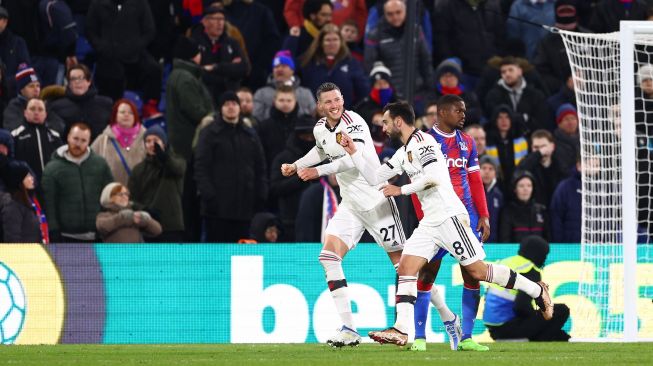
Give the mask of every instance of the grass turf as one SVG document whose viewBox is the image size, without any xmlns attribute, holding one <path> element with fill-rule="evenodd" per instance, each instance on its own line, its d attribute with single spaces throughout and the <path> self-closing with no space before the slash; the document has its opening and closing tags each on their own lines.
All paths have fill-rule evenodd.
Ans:
<svg viewBox="0 0 653 366">
<path fill-rule="evenodd" d="M 65 345 L 43 346 L 0 346 L 0 365 L 186 365 L 411 365 L 416 364 L 459 365 L 609 365 L 623 365 L 628 364 L 653 365 L 653 343 L 492 343 L 488 353 L 451 352 L 446 344 L 429 344 L 427 352 L 412 352 L 390 345 L 364 344 L 358 347 L 341 349 L 333 349 L 323 344 L 319 344 L 209 345 Z"/>
</svg>

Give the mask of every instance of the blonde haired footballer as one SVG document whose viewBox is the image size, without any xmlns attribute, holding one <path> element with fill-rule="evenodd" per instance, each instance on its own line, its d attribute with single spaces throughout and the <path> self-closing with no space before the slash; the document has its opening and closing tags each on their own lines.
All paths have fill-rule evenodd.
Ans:
<svg viewBox="0 0 653 366">
<path fill-rule="evenodd" d="M 380 165 L 367 124 L 357 113 L 344 110 L 344 100 L 338 86 L 332 83 L 324 83 L 317 90 L 317 106 L 325 117 L 319 120 L 314 127 L 316 146 L 303 157 L 291 164 L 283 164 L 280 169 L 285 177 L 297 173 L 299 177 L 305 181 L 335 173 L 340 189 L 342 201 L 332 219 L 327 224 L 324 241 L 319 260 L 324 269 L 328 286 L 343 324 L 339 331 L 326 342 L 333 347 L 354 346 L 360 344 L 361 338 L 353 322 L 350 299 L 348 293 L 347 284 L 341 263 L 348 251 L 354 248 L 366 229 L 380 246 L 385 249 L 392 263 L 397 267 L 405 241 L 405 234 L 398 215 L 397 207 L 392 197 L 385 197 L 379 190 L 378 185 L 371 185 L 364 179 L 356 168 L 352 160 L 340 144 L 342 138 L 346 133 L 350 138 L 351 145 L 356 145 L 362 158 L 367 160 L 371 166 L 376 167 Z M 328 164 L 312 167 L 328 159 Z"/>
</svg>

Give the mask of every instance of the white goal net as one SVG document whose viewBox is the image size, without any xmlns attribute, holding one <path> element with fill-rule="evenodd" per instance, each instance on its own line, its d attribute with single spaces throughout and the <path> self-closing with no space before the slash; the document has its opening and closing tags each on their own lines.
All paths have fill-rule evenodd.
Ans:
<svg viewBox="0 0 653 366">
<path fill-rule="evenodd" d="M 580 122 L 581 143 L 583 204 L 581 258 L 583 271 L 579 285 L 579 296 L 586 299 L 572 315 L 572 320 L 601 325 L 580 333 L 581 338 L 598 339 L 613 339 L 630 341 L 653 338 L 653 66 L 653 22 L 625 30 L 623 21 L 621 32 L 606 34 L 591 34 L 560 31 L 570 60 Z"/>
</svg>

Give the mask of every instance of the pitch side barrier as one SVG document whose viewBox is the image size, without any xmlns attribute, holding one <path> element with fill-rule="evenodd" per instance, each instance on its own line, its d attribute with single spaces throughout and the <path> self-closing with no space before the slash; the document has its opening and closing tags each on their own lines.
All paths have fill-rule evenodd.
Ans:
<svg viewBox="0 0 653 366">
<path fill-rule="evenodd" d="M 35 244 L 0 244 L 0 336 L 2 343 L 29 344 L 85 343 L 127 344 L 170 343 L 287 343 L 324 342 L 340 324 L 324 280 L 323 271 L 317 260 L 321 245 L 313 244 L 97 244 L 60 244 L 44 246 Z M 622 274 L 617 268 L 582 268 L 593 264 L 580 262 L 580 244 L 553 244 L 543 276 L 549 284 L 555 302 L 566 303 L 571 309 L 571 319 L 564 328 L 577 338 L 595 338 L 600 336 L 605 321 L 590 299 L 577 295 L 580 273 L 607 271 L 611 279 L 610 296 L 614 296 L 610 317 L 623 317 Z M 361 244 L 343 260 L 353 303 L 354 320 L 362 334 L 391 325 L 394 319 L 394 271 L 385 253 L 373 244 Z M 437 281 L 452 311 L 460 314 L 462 282 L 458 267 L 452 258 L 446 258 Z M 653 338 L 653 306 L 651 299 L 639 298 L 639 337 Z M 436 311 L 431 311 L 426 337 L 432 342 L 445 342 L 445 334 Z M 490 261 L 514 255 L 519 247 L 515 244 L 485 245 Z M 646 286 L 653 287 L 653 263 L 640 263 L 640 270 L 649 272 L 638 285 L 642 295 Z M 484 342 L 490 339 L 481 321 L 477 321 L 473 334 L 476 339 Z M 479 319 L 483 312 L 482 300 Z"/>
</svg>

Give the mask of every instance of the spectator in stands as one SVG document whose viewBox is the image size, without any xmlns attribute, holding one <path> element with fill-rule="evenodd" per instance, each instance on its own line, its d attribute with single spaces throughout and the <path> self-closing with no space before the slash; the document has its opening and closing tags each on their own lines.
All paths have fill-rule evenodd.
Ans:
<svg viewBox="0 0 653 366">
<path fill-rule="evenodd" d="M 287 139 L 285 147 L 274 159 L 270 167 L 270 197 L 275 200 L 279 209 L 279 216 L 283 225 L 283 229 L 284 235 L 282 240 L 289 242 L 295 242 L 295 224 L 297 216 L 300 199 L 305 189 L 309 187 L 310 183 L 303 181 L 296 175 L 286 177 L 281 174 L 281 166 L 284 162 L 291 161 L 295 161 L 303 156 L 315 146 L 315 139 L 313 133 L 313 129 L 315 122 L 311 116 L 305 115 L 299 117 L 294 127 L 294 133 Z"/>
<path fill-rule="evenodd" d="M 144 142 L 146 153 L 146 159 L 135 166 L 129 179 L 128 186 L 132 199 L 160 223 L 162 228 L 162 233 L 152 240 L 158 242 L 174 242 L 178 243 L 184 241 L 184 225 L 182 203 L 183 186 L 186 162 L 169 149 L 167 136 L 162 127 L 154 125 L 144 133 Z"/>
<path fill-rule="evenodd" d="M 34 98 L 28 101 L 27 107 L 24 112 L 23 124 L 12 132 L 15 142 L 15 155 L 16 159 L 24 161 L 28 164 L 34 173 L 37 181 L 41 180 L 42 174 L 46 165 L 50 160 L 53 154 L 63 143 L 58 132 L 48 127 L 45 122 L 47 115 L 45 104 L 40 98 Z"/>
<path fill-rule="evenodd" d="M 298 108 L 295 91 L 291 86 L 284 85 L 277 88 L 274 100 L 274 105 L 270 108 L 269 118 L 260 122 L 257 130 L 266 158 L 266 167 L 269 171 L 273 159 L 283 150 L 287 140 L 294 132 L 295 126 L 298 116 Z"/>
<path fill-rule="evenodd" d="M 234 1 L 224 1 L 226 16 L 234 25 L 240 29 L 245 40 L 247 52 L 251 61 L 251 71 L 248 77 L 247 86 L 255 90 L 265 85 L 266 80 L 269 70 L 269 63 L 275 52 L 281 48 L 282 38 L 271 10 L 265 5 L 258 1 L 248 0 L 236 0 Z"/>
<path fill-rule="evenodd" d="M 589 28 L 596 33 L 607 33 L 619 31 L 619 22 L 622 20 L 647 20 L 647 6 L 640 0 L 602 0 L 594 7 L 592 16 L 589 23 Z"/>
<path fill-rule="evenodd" d="M 570 177 L 561 181 L 556 188 L 553 195 L 550 208 L 552 241 L 556 243 L 581 243 L 582 207 L 582 184 L 581 177 L 582 165 L 579 153 L 576 158 L 576 169 Z"/>
<path fill-rule="evenodd" d="M 155 220 L 145 211 L 138 211 L 134 210 L 130 201 L 130 193 L 126 186 L 120 183 L 115 182 L 107 184 L 102 191 L 100 199 L 100 203 L 102 207 L 102 211 L 97 214 L 96 221 L 97 232 L 102 241 L 106 243 L 139 243 L 144 242 L 143 238 L 143 234 L 150 236 L 158 236 L 161 232 L 161 225 Z"/>
<path fill-rule="evenodd" d="M 369 124 L 372 120 L 374 114 L 381 112 L 386 104 L 397 101 L 397 97 L 394 89 L 391 83 L 391 72 L 382 62 L 378 61 L 374 65 L 369 75 L 370 77 L 370 83 L 372 87 L 368 95 L 364 98 L 355 106 L 352 108 Z"/>
<path fill-rule="evenodd" d="M 68 83 L 64 97 L 55 100 L 48 104 L 48 112 L 61 118 L 67 127 L 76 122 L 83 121 L 87 123 L 91 128 L 92 136 L 92 140 L 98 137 L 103 131 L 110 119 L 113 103 L 109 97 L 99 95 L 92 81 L 92 75 L 90 70 L 85 64 L 78 64 L 71 67 L 66 74 Z"/>
<path fill-rule="evenodd" d="M 0 172 L 4 171 L 7 166 L 14 158 L 14 143 L 13 138 L 10 132 L 4 129 L 0 129 Z M 0 195 L 6 191 L 4 180 L 0 179 Z"/>
<path fill-rule="evenodd" d="M 252 128 L 257 128 L 259 122 L 257 118 L 253 116 L 254 108 L 254 97 L 252 91 L 247 87 L 240 87 L 237 91 L 237 95 L 240 101 L 241 112 L 241 116 L 246 126 Z"/>
<path fill-rule="evenodd" d="M 571 74 L 571 70 L 568 59 L 567 53 L 562 38 L 559 33 L 552 32 L 545 35 L 537 46 L 533 62 L 547 86 L 548 90 L 552 92 L 558 90 L 565 83 L 567 76 Z M 555 3 L 555 27 L 566 31 L 587 32 L 587 29 L 579 27 L 576 5 L 576 0 L 557 0 Z"/>
<path fill-rule="evenodd" d="M 365 42 L 365 54 L 364 61 L 366 70 L 371 70 L 375 62 L 380 61 L 391 71 L 392 84 L 399 95 L 405 95 L 405 64 L 408 58 L 403 52 L 406 37 L 403 36 L 406 26 L 406 5 L 404 1 L 398 0 L 388 0 L 384 6 L 384 21 L 380 22 L 375 29 L 371 30 Z M 423 33 L 420 27 L 415 48 L 415 91 L 433 86 L 433 71 L 431 63 L 431 55 Z"/>
<path fill-rule="evenodd" d="M 522 133 L 521 123 L 514 115 L 511 108 L 507 105 L 500 105 L 495 108 L 491 119 L 487 127 L 487 146 L 486 151 L 488 156 L 494 158 L 498 165 L 500 172 L 499 176 L 503 177 L 502 191 L 509 197 L 512 191 L 511 180 L 515 168 L 528 153 L 528 142 Z"/>
<path fill-rule="evenodd" d="M 355 21 L 349 18 L 340 25 L 340 29 L 342 37 L 354 58 L 361 63 L 361 66 L 363 66 L 364 58 L 364 51 L 360 37 L 361 33 Z"/>
<path fill-rule="evenodd" d="M 326 82 L 332 82 L 340 87 L 345 103 L 345 108 L 349 109 L 369 93 L 369 80 L 356 60 L 352 58 L 336 25 L 328 24 L 321 29 L 319 34 L 304 55 L 302 61 L 302 73 L 303 77 L 302 84 L 310 90 L 316 90 L 322 84 Z"/>
<path fill-rule="evenodd" d="M 105 159 L 111 170 L 114 181 L 126 185 L 133 168 L 145 158 L 145 147 L 143 141 L 145 130 L 138 115 L 137 107 L 130 101 L 126 99 L 119 99 L 114 105 L 109 125 L 105 128 L 102 134 L 92 143 L 91 147 L 94 152 Z"/>
<path fill-rule="evenodd" d="M 477 153 L 480 158 L 486 155 L 487 141 L 486 133 L 482 126 L 478 124 L 471 124 L 463 130 L 474 139 L 476 145 Z"/>
<path fill-rule="evenodd" d="M 113 177 L 110 168 L 104 159 L 92 151 L 89 147 L 91 132 L 89 127 L 82 123 L 76 123 L 71 126 L 67 139 L 67 144 L 58 148 L 50 162 L 46 165 L 43 175 L 42 184 L 45 197 L 45 205 L 50 232 L 50 238 L 52 242 L 84 242 L 91 243 L 96 240 L 96 232 L 95 218 L 100 209 L 99 201 L 102 189 L 109 183 L 113 181 Z"/>
<path fill-rule="evenodd" d="M 341 27 L 350 20 L 354 24 L 356 28 L 360 30 L 364 29 L 368 14 L 367 9 L 367 5 L 365 0 L 334 0 L 333 2 L 331 19 L 327 22 L 333 23 Z M 298 32 L 306 18 L 302 11 L 303 5 L 310 1 L 302 0 L 287 0 L 284 6 L 284 16 L 291 32 Z"/>
<path fill-rule="evenodd" d="M 506 25 L 507 29 L 507 34 L 509 38 L 520 39 L 526 46 L 526 55 L 530 61 L 534 58 L 537 45 L 548 33 L 546 29 L 528 24 L 525 21 L 548 26 L 554 26 L 556 10 L 554 6 L 554 0 L 515 0 L 511 5 L 509 16 L 513 18 L 508 18 Z"/>
<path fill-rule="evenodd" d="M 31 55 L 32 62 L 42 79 L 42 86 L 59 85 L 63 83 L 63 75 L 59 70 L 65 70 L 78 63 L 76 56 L 76 48 L 78 37 L 78 28 L 68 1 L 40 1 L 38 5 L 38 15 L 36 28 L 40 31 L 39 46 L 32 50 Z"/>
<path fill-rule="evenodd" d="M 553 114 L 555 114 L 561 105 L 566 104 L 576 105 L 576 98 L 574 90 L 574 84 L 573 77 L 568 73 L 564 83 L 560 87 L 557 93 L 547 98 L 547 103 L 549 107 L 549 111 Z"/>
<path fill-rule="evenodd" d="M 314 114 L 316 106 L 316 99 L 312 91 L 307 88 L 300 85 L 300 79 L 295 75 L 296 67 L 292 56 L 287 50 L 283 50 L 276 53 L 272 63 L 273 72 L 269 77 L 267 85 L 257 90 L 254 95 L 254 107 L 253 116 L 260 122 L 270 117 L 270 112 L 274 102 L 277 88 L 284 85 L 291 86 L 294 90 L 299 110 L 299 114 Z"/>
<path fill-rule="evenodd" d="M 366 2 L 371 5 L 368 6 L 368 15 L 364 30 L 364 40 L 368 37 L 370 32 L 383 20 L 384 13 L 383 8 L 387 0 L 371 0 Z M 417 8 L 418 12 L 417 16 L 420 21 L 420 25 L 424 34 L 429 51 L 431 54 L 433 51 L 433 35 L 431 18 L 432 6 L 429 5 L 429 2 L 425 2 L 425 6 L 420 6 Z"/>
<path fill-rule="evenodd" d="M 484 122 L 481 106 L 477 97 L 473 91 L 468 91 L 466 87 L 461 82 L 462 73 L 463 71 L 459 60 L 451 58 L 442 61 L 435 70 L 435 87 L 427 91 L 426 100 L 437 100 L 444 95 L 448 95 L 452 94 L 460 97 L 464 100 L 466 109 L 465 116 L 465 125 L 467 125 Z"/>
<path fill-rule="evenodd" d="M 10 100 L 8 106 L 4 109 L 3 123 L 3 127 L 8 130 L 12 131 L 20 126 L 23 122 L 25 109 L 29 100 L 40 96 L 41 91 L 39 79 L 33 68 L 26 64 L 21 64 L 16 75 L 16 86 L 19 91 L 18 96 Z M 60 133 L 64 131 L 64 126 L 56 116 L 50 116 L 46 121 L 47 125 Z"/>
<path fill-rule="evenodd" d="M 180 37 L 177 41 L 174 54 L 173 69 L 166 83 L 166 117 L 170 139 L 170 145 L 175 152 L 187 161 L 190 157 L 192 150 L 191 143 L 196 130 L 202 119 L 211 113 L 213 109 L 210 93 L 201 79 L 202 71 L 201 67 L 203 55 L 196 40 L 184 37 Z"/>
<path fill-rule="evenodd" d="M 20 161 L 12 161 L 3 172 L 4 178 L 8 193 L 0 195 L 0 211 L 2 223 L 3 243 L 32 243 L 49 244 L 48 223 L 41 205 L 35 194 L 36 180 L 27 164 Z"/>
<path fill-rule="evenodd" d="M 474 2 L 459 0 L 442 0 L 437 3 L 434 12 L 434 61 L 438 63 L 447 58 L 456 57 L 460 58 L 466 74 L 462 78 L 463 83 L 472 90 L 475 86 L 475 82 L 469 82 L 478 79 L 489 58 L 494 55 L 502 47 L 501 43 L 505 36 L 505 22 L 500 9 L 499 0 L 489 0 Z"/>
<path fill-rule="evenodd" d="M 486 293 L 483 319 L 492 338 L 496 340 L 526 338 L 530 341 L 568 341 L 571 336 L 562 329 L 569 317 L 570 313 L 569 307 L 564 304 L 554 304 L 553 318 L 545 321 L 540 312 L 535 310 L 531 298 L 522 291 L 500 288 L 495 285 L 490 285 Z M 549 244 L 542 238 L 535 236 L 528 236 L 521 239 L 518 255 L 500 260 L 499 263 L 503 264 L 532 281 L 542 281 L 542 269 L 549 253 Z"/>
<path fill-rule="evenodd" d="M 301 12 L 303 16 L 303 21 L 296 18 L 296 11 L 288 11 L 288 8 L 298 7 L 290 1 L 287 2 L 284 9 L 284 14 L 290 28 L 289 34 L 284 41 L 283 48 L 291 51 L 292 55 L 296 58 L 302 57 L 319 34 L 323 26 L 332 22 L 333 5 L 330 0 L 305 0 L 301 8 Z"/>
<path fill-rule="evenodd" d="M 13 33 L 11 29 L 8 29 L 9 18 L 9 14 L 6 8 L 0 6 L 0 59 L 4 63 L 5 69 L 4 75 L 13 75 L 17 73 L 20 64 L 26 63 L 30 63 L 30 57 L 26 42 L 22 37 Z M 17 87 L 14 79 L 10 78 L 7 81 L 7 88 L 8 96 L 12 98 L 22 89 Z"/>
<path fill-rule="evenodd" d="M 501 78 L 493 88 L 488 93 L 485 99 L 485 105 L 486 111 L 494 110 L 496 106 L 503 104 L 511 106 L 513 111 L 524 121 L 525 133 L 528 137 L 532 131 L 539 129 L 546 129 L 552 131 L 553 127 L 552 119 L 547 108 L 545 96 L 541 91 L 528 84 L 523 76 L 523 70 L 519 62 L 515 57 L 504 57 L 500 65 Z"/>
<path fill-rule="evenodd" d="M 148 51 L 147 47 L 154 39 L 156 31 L 152 14 L 148 2 L 144 0 L 123 0 L 117 4 L 112 0 L 93 0 L 89 7 L 86 22 L 86 34 L 97 54 L 95 78 L 100 93 L 116 100 L 122 97 L 126 85 L 131 88 L 142 90 L 145 103 L 142 110 L 143 118 L 150 118 L 159 114 L 158 103 L 161 92 L 162 71 L 160 66 Z"/>
<path fill-rule="evenodd" d="M 639 66 L 637 73 L 637 85 L 635 89 L 635 117 L 636 127 L 639 133 L 649 136 L 653 136 L 653 64 L 644 64 Z"/>
<path fill-rule="evenodd" d="M 210 242 L 234 242 L 247 236 L 251 219 L 267 199 L 267 170 L 262 146 L 255 131 L 244 126 L 240 117 L 240 108 L 237 94 L 229 91 L 222 95 L 218 103 L 220 114 L 216 116 L 215 121 L 201 131 L 195 155 L 195 170 L 194 175 L 201 197 L 201 213 L 206 225 L 206 239 Z"/>
<path fill-rule="evenodd" d="M 416 120 L 415 126 L 421 130 L 426 132 L 432 128 L 436 121 L 437 113 L 437 100 L 431 100 L 433 101 L 428 101 L 425 107 L 425 114 L 421 117 Z"/>
<path fill-rule="evenodd" d="M 556 115 L 556 120 L 558 127 L 553 133 L 556 146 L 562 153 L 560 153 L 564 171 L 569 171 L 576 163 L 576 157 L 580 152 L 580 140 L 578 116 L 575 107 L 570 104 L 564 104 L 558 108 Z"/>
<path fill-rule="evenodd" d="M 296 220 L 295 230 L 295 236 L 296 242 L 309 243 L 318 243 L 322 241 L 322 237 L 323 231 L 326 227 L 326 223 L 335 212 L 341 199 L 339 192 L 339 187 L 334 173 L 326 177 L 321 177 L 318 183 L 312 183 L 309 187 L 305 189 L 300 198 Z"/>
<path fill-rule="evenodd" d="M 539 188 L 533 175 L 527 171 L 517 171 L 512 181 L 513 191 L 515 199 L 506 204 L 501 213 L 499 233 L 499 242 L 506 243 L 514 243 L 519 242 L 525 237 L 531 235 L 536 235 L 548 240 L 549 232 L 548 214 L 545 206 L 536 202 L 533 198 L 534 194 Z"/>
<path fill-rule="evenodd" d="M 225 16 L 224 11 L 221 7 L 211 6 L 204 9 L 204 15 L 202 19 L 202 26 L 195 29 L 190 37 L 200 44 L 201 54 L 201 64 L 204 70 L 203 80 L 215 101 L 225 90 L 236 91 L 251 67 L 244 53 L 237 41 L 225 33 Z"/>
<path fill-rule="evenodd" d="M 283 226 L 279 218 L 271 212 L 260 212 L 253 217 L 249 231 L 250 235 L 249 236 L 257 243 L 274 243 L 279 241 L 288 242 L 287 240 L 283 239 Z"/>
<path fill-rule="evenodd" d="M 487 241 L 491 243 L 496 243 L 498 239 L 500 213 L 504 205 L 504 201 L 503 194 L 499 187 L 497 177 L 497 165 L 494 158 L 487 156 L 483 156 L 480 160 L 481 178 L 483 182 L 485 191 L 490 220 L 490 235 Z"/>
<path fill-rule="evenodd" d="M 560 148 L 556 146 L 553 136 L 549 131 L 543 130 L 536 130 L 531 136 L 530 144 L 531 151 L 519 164 L 517 169 L 529 171 L 533 175 L 537 189 L 534 195 L 535 201 L 546 206 L 551 203 L 551 198 L 555 189 L 559 182 L 567 176 L 567 171 L 565 170 L 563 158 L 565 152 Z"/>
</svg>

